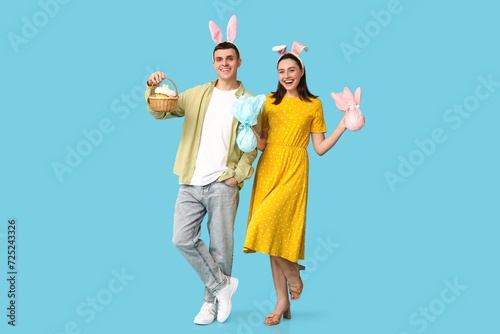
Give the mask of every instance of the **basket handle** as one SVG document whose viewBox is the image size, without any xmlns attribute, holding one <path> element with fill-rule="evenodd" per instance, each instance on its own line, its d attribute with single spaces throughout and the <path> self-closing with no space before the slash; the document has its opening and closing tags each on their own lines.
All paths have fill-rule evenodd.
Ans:
<svg viewBox="0 0 500 334">
<path fill-rule="evenodd" d="M 176 86 L 174 82 L 170 79 L 166 77 L 163 79 L 166 79 L 170 81 L 174 86 L 176 94 L 177 97 L 178 95 L 178 91 Z M 152 90 L 153 86 L 151 86 L 150 94 L 149 96 L 150 98 L 152 94 Z"/>
</svg>

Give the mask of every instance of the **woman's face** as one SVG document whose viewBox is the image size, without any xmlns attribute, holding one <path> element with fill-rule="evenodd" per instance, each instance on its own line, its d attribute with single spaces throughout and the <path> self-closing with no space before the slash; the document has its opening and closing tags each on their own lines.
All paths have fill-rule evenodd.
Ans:
<svg viewBox="0 0 500 334">
<path fill-rule="evenodd" d="M 300 80 L 303 75 L 304 71 L 300 69 L 296 61 L 292 59 L 285 59 L 280 61 L 278 65 L 278 71 L 279 81 L 288 92 L 295 93 Z"/>
</svg>

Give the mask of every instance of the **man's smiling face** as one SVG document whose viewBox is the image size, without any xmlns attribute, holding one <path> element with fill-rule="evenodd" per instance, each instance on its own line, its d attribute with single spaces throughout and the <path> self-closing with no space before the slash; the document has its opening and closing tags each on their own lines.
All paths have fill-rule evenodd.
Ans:
<svg viewBox="0 0 500 334">
<path fill-rule="evenodd" d="M 215 51 L 214 56 L 214 60 L 213 65 L 220 79 L 225 81 L 228 80 L 236 80 L 237 73 L 237 69 L 241 64 L 241 59 L 238 59 L 235 49 L 229 48 L 231 49 L 222 49 Z"/>
</svg>

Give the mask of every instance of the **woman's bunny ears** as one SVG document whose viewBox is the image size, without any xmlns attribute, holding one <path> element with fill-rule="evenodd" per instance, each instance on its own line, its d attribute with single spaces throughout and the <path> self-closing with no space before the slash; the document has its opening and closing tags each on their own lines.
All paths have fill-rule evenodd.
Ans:
<svg viewBox="0 0 500 334">
<path fill-rule="evenodd" d="M 304 65 L 299 55 L 303 50 L 307 52 L 308 52 L 308 47 L 296 41 L 295 41 L 292 46 L 292 50 L 290 53 L 297 57 L 299 60 L 302 66 L 304 69 Z M 287 47 L 286 45 L 282 45 L 280 46 L 273 46 L 272 50 L 277 52 L 280 54 L 280 58 L 278 59 L 278 63 L 282 57 L 286 54 L 287 54 Z"/>
<path fill-rule="evenodd" d="M 234 43 L 234 41 L 237 35 L 237 19 L 235 15 L 233 15 L 230 19 L 227 28 L 227 41 L 233 44 L 237 47 Z M 211 21 L 209 23 L 209 27 L 211 34 L 212 38 L 216 44 L 220 44 L 222 41 L 222 34 L 221 30 L 217 25 L 215 22 Z"/>
</svg>

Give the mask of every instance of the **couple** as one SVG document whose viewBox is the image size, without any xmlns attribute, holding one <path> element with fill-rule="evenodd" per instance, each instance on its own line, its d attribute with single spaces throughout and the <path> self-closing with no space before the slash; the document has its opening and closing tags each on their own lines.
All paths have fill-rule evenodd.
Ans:
<svg viewBox="0 0 500 334">
<path fill-rule="evenodd" d="M 149 105 L 150 92 L 166 78 L 163 72 L 154 72 L 147 81 L 146 100 L 149 112 L 158 120 L 185 116 L 183 128 L 174 168 L 181 184 L 175 206 L 173 243 L 195 270 L 205 285 L 204 303 L 194 320 L 195 324 L 211 324 L 216 318 L 222 324 L 230 314 L 233 296 L 238 286 L 238 278 L 231 277 L 233 254 L 233 229 L 239 198 L 239 193 L 244 181 L 252 176 L 253 170 L 252 164 L 257 156 L 257 150 L 247 153 L 240 151 L 236 142 L 239 123 L 230 113 L 236 98 L 249 93 L 237 79 L 237 70 L 242 62 L 238 48 L 233 42 L 236 36 L 236 17 L 232 16 L 228 26 L 228 42 L 222 42 L 221 30 L 211 21 L 209 25 L 213 40 L 217 43 L 213 53 L 213 66 L 218 76 L 216 80 L 187 90 L 179 95 L 178 106 L 174 111 L 165 113 L 153 111 Z M 270 255 L 273 279 L 278 299 L 275 310 L 264 320 L 266 325 L 277 325 L 283 317 L 290 319 L 289 291 L 293 301 L 299 298 L 303 287 L 299 272 L 304 267 L 298 264 L 299 259 L 304 259 L 305 223 L 308 181 L 308 160 L 307 149 L 310 133 L 315 151 L 321 156 L 332 148 L 345 130 L 344 117 L 331 136 L 325 138 L 326 131 L 321 101 L 309 92 L 306 83 L 305 68 L 298 54 L 306 47 L 296 42 L 291 52 L 287 53 L 285 46 L 272 49 L 281 53 L 277 65 L 279 81 L 277 91 L 267 96 L 262 114 L 254 128 L 257 139 L 257 148 L 263 152 L 258 163 L 252 194 L 244 252 L 260 252 Z M 199 237 L 202 221 L 206 214 L 210 241 L 209 249 Z"/>
</svg>

